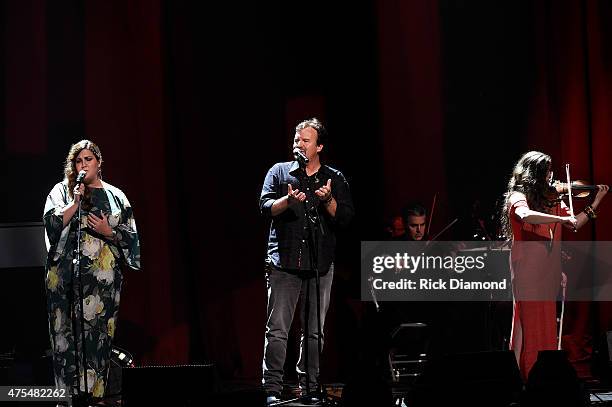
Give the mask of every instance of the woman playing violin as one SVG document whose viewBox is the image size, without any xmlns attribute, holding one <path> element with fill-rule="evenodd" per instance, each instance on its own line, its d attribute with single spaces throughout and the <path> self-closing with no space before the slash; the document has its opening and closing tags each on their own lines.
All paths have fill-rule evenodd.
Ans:
<svg viewBox="0 0 612 407">
<path fill-rule="evenodd" d="M 550 156 L 536 151 L 531 151 L 524 154 L 516 164 L 509 181 L 502 211 L 502 227 L 506 237 L 512 240 L 511 267 L 514 302 L 512 329 L 510 347 L 515 352 L 522 376 L 526 380 L 540 350 L 557 350 L 556 315 L 556 299 L 561 283 L 561 225 L 574 230 L 579 229 L 596 216 L 596 210 L 608 190 L 608 185 L 598 185 L 596 189 L 598 191 L 592 203 L 586 207 L 584 211 L 575 216 L 559 196 L 557 189 L 552 186 L 552 164 Z M 529 241 L 529 244 L 519 242 Z"/>
</svg>

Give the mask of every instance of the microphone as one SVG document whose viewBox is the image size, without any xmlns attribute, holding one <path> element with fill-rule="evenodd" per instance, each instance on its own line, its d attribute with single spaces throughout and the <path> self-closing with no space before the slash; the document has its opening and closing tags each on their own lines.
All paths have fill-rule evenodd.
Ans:
<svg viewBox="0 0 612 407">
<path fill-rule="evenodd" d="M 76 179 L 76 185 L 80 185 L 85 177 L 87 173 L 85 170 L 81 170 L 78 175 Z"/>
<path fill-rule="evenodd" d="M 299 148 L 295 148 L 293 151 L 294 158 L 300 163 L 304 165 L 307 165 L 309 162 L 309 160 L 305 155 Z"/>
</svg>

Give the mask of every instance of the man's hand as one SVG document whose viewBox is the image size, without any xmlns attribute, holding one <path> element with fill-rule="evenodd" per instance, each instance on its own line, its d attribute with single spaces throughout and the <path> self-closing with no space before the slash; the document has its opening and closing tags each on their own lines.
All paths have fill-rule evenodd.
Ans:
<svg viewBox="0 0 612 407">
<path fill-rule="evenodd" d="M 302 192 L 301 192 L 297 189 L 293 190 L 292 185 L 288 183 L 288 192 L 287 196 L 288 200 L 288 205 L 291 206 L 299 202 L 302 202 L 306 200 L 306 194 Z"/>
<path fill-rule="evenodd" d="M 319 198 L 320 200 L 325 202 L 331 199 L 331 178 L 328 180 L 326 185 L 324 185 L 315 191 L 315 193 Z"/>
</svg>

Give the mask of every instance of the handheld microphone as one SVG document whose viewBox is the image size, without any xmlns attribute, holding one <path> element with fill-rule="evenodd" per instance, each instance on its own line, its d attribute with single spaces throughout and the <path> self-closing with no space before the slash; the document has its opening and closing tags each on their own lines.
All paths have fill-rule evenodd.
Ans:
<svg viewBox="0 0 612 407">
<path fill-rule="evenodd" d="M 294 157 L 296 160 L 302 164 L 307 165 L 309 162 L 309 160 L 305 155 L 299 148 L 295 148 L 293 151 Z"/>
<path fill-rule="evenodd" d="M 85 170 L 81 170 L 78 175 L 76 179 L 76 185 L 80 185 L 85 177 L 87 173 Z"/>
</svg>

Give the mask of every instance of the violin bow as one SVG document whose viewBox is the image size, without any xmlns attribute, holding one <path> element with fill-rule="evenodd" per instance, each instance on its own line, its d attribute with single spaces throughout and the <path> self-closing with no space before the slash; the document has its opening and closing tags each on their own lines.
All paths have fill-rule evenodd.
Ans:
<svg viewBox="0 0 612 407">
<path fill-rule="evenodd" d="M 433 197 L 431 209 L 429 214 L 429 218 L 427 222 L 427 228 L 426 235 L 429 236 L 430 236 L 430 229 L 432 222 L 433 218 L 433 214 L 435 209 L 437 194 L 437 192 L 436 192 Z"/>
<path fill-rule="evenodd" d="M 570 176 L 569 163 L 565 164 L 565 165 L 567 181 L 568 195 L 570 207 L 570 214 L 573 218 L 574 216 L 573 203 L 571 187 L 571 181 Z"/>
<path fill-rule="evenodd" d="M 564 314 L 566 295 L 566 283 L 564 283 L 562 289 L 561 308 L 561 312 L 559 320 L 559 325 L 558 340 L 557 349 L 561 350 Z M 570 176 L 569 163 L 565 164 L 567 182 L 568 194 L 569 198 L 570 210 L 570 215 L 574 218 L 573 202 L 571 188 L 571 180 Z M 574 232 L 578 231 L 574 227 Z"/>
<path fill-rule="evenodd" d="M 455 223 L 460 219 L 456 218 L 445 227 L 437 234 L 432 238 L 426 242 L 426 247 L 432 241 L 434 241 L 447 230 L 455 224 Z"/>
</svg>

